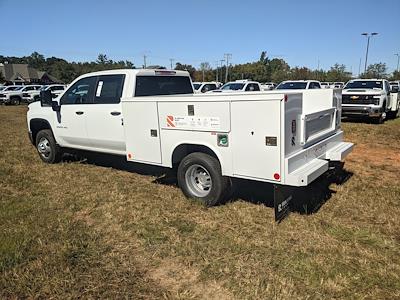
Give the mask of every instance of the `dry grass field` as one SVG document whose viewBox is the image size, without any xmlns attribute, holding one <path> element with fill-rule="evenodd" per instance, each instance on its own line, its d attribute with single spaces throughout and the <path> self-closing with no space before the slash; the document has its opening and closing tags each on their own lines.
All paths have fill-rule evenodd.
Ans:
<svg viewBox="0 0 400 300">
<path fill-rule="evenodd" d="M 280 224 L 275 224 L 268 184 L 239 183 L 237 200 L 216 207 L 206 208 L 195 202 L 187 200 L 173 183 L 159 182 L 155 176 L 158 171 L 122 163 L 123 159 L 105 156 L 96 160 L 67 160 L 60 164 L 50 165 L 43 164 L 28 139 L 26 123 L 26 106 L 12 107 L 0 106 L 0 299 L 29 298 L 65 298 L 209 299 L 400 299 L 400 119 L 389 121 L 382 125 L 358 123 L 343 123 L 346 140 L 355 142 L 356 148 L 346 161 L 345 168 L 348 180 L 342 184 L 331 183 L 324 192 L 326 196 L 319 206 L 301 206 L 315 208 L 294 211 Z M 252 193 L 242 192 L 241 188 L 252 191 Z"/>
</svg>

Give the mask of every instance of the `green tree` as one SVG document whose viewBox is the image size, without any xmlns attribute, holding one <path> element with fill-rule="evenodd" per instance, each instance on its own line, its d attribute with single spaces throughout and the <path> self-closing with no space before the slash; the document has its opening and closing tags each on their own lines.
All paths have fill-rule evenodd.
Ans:
<svg viewBox="0 0 400 300">
<path fill-rule="evenodd" d="M 332 82 L 337 82 L 337 81 L 341 82 L 345 82 L 351 79 L 351 75 L 350 73 L 346 71 L 345 65 L 336 63 L 332 66 L 328 72 L 326 72 L 325 81 Z"/>
<path fill-rule="evenodd" d="M 387 68 L 385 63 L 375 63 L 377 64 L 372 64 L 368 66 L 367 71 L 360 76 L 363 78 L 386 78 L 387 76 Z"/>
<path fill-rule="evenodd" d="M 194 79 L 195 72 L 196 70 L 192 65 L 186 64 L 182 64 L 179 62 L 177 62 L 175 68 L 175 70 L 179 70 L 188 71 L 192 79 Z"/>
</svg>

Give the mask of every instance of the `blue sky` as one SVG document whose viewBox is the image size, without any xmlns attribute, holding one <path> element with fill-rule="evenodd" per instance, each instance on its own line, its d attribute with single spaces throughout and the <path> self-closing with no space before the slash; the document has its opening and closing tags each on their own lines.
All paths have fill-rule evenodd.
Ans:
<svg viewBox="0 0 400 300">
<path fill-rule="evenodd" d="M 326 70 L 336 62 L 345 64 L 348 70 L 357 74 L 360 60 L 364 63 L 366 39 L 361 32 L 379 32 L 371 41 L 369 63 L 385 62 L 390 72 L 396 68 L 397 58 L 393 53 L 400 53 L 400 0 L 363 1 L 359 0 L 319 1 L 314 0 L 292 1 L 287 0 L 273 1 L 236 1 L 152 0 L 138 1 L 116 0 L 111 1 L 77 0 L 60 1 L 52 0 L 0 0 L 0 29 L 0 55 L 21 56 L 37 51 L 47 56 L 54 56 L 76 61 L 96 60 L 98 53 L 104 53 L 114 60 L 132 60 L 137 67 L 143 65 L 143 54 L 147 55 L 148 64 L 170 65 L 169 58 L 196 66 L 204 60 L 213 65 L 227 53 L 232 53 L 232 64 L 257 60 L 264 49 L 272 57 L 282 57 L 292 66 L 306 66 L 313 69 L 319 65 Z"/>
</svg>

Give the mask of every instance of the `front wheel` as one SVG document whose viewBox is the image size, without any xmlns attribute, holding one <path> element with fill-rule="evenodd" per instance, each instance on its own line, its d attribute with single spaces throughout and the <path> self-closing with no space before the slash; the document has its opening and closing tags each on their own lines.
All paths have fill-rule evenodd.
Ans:
<svg viewBox="0 0 400 300">
<path fill-rule="evenodd" d="M 229 194 L 230 182 L 228 177 L 222 176 L 220 164 L 216 158 L 204 153 L 196 152 L 188 155 L 180 162 L 177 175 L 178 183 L 186 197 L 195 199 L 200 201 L 207 206 L 212 206 L 217 204 L 223 200 L 225 196 Z"/>
<path fill-rule="evenodd" d="M 57 144 L 55 140 L 51 130 L 47 129 L 39 131 L 36 137 L 36 147 L 39 155 L 42 160 L 43 161 L 47 163 L 53 164 L 61 161 L 62 153 L 60 148 Z"/>
</svg>

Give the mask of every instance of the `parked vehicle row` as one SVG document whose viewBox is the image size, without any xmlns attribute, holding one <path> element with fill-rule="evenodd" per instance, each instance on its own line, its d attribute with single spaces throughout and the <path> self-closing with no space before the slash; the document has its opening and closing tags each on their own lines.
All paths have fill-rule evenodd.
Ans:
<svg viewBox="0 0 400 300">
<path fill-rule="evenodd" d="M 2 86 L 0 89 L 0 104 L 6 104 L 18 105 L 24 102 L 29 103 L 40 100 L 40 92 L 43 91 L 50 90 L 55 97 L 59 95 L 66 87 L 65 85 L 57 84 L 50 85 L 18 85 Z"/>
</svg>

